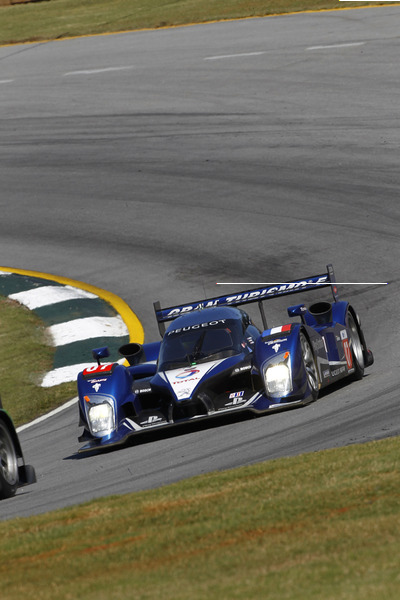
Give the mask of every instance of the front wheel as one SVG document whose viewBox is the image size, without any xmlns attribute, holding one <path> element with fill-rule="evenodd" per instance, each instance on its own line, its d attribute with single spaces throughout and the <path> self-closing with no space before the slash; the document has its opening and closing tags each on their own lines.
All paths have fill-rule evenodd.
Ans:
<svg viewBox="0 0 400 600">
<path fill-rule="evenodd" d="M 352 313 L 348 311 L 347 318 L 347 325 L 349 340 L 349 344 L 352 355 L 354 368 L 355 370 L 352 376 L 353 379 L 358 380 L 362 379 L 364 372 L 365 367 L 364 360 L 363 348 L 360 336 L 359 327 Z"/>
<path fill-rule="evenodd" d="M 0 499 L 8 498 L 15 495 L 18 485 L 18 468 L 17 455 L 11 435 L 8 429 L 4 423 L 0 421 Z"/>
<path fill-rule="evenodd" d="M 311 394 L 311 401 L 317 399 L 319 390 L 319 379 L 318 372 L 313 351 L 309 342 L 305 335 L 302 333 L 300 333 L 300 339 L 302 358 L 304 367 L 306 374 L 307 380 Z"/>
</svg>

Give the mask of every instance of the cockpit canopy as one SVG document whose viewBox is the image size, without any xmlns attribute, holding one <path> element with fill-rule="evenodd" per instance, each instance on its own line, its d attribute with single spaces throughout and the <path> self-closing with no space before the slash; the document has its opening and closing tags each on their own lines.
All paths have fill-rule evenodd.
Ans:
<svg viewBox="0 0 400 600">
<path fill-rule="evenodd" d="M 171 324 L 164 336 L 160 349 L 158 370 L 162 371 L 169 370 L 212 360 L 217 360 L 245 352 L 246 345 L 244 338 L 244 324 L 241 311 L 235 309 L 228 309 L 222 312 L 210 309 L 210 319 L 201 320 L 199 317 L 190 319 L 182 317 Z M 207 308 L 201 313 L 204 318 Z M 228 310 L 232 311 L 231 315 Z"/>
</svg>

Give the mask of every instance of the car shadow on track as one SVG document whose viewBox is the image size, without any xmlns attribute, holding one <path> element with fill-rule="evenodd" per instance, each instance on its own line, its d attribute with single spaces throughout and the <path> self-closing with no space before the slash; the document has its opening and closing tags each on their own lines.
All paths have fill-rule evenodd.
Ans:
<svg viewBox="0 0 400 600">
<path fill-rule="evenodd" d="M 305 409 L 314 402 L 306 405 L 288 406 L 282 405 L 281 409 L 271 412 L 258 415 L 250 412 L 242 412 L 218 415 L 215 415 L 209 419 L 204 419 L 197 421 L 192 421 L 173 425 L 168 428 L 158 429 L 153 429 L 135 434 L 122 443 L 114 446 L 82 452 L 82 453 L 77 452 L 64 458 L 63 460 L 79 460 L 99 455 L 117 451 L 121 449 L 150 443 L 161 440 L 177 437 L 196 432 L 203 431 L 261 418 L 271 417 L 275 414 L 279 414 L 285 411 L 291 411 L 297 409 Z M 333 384 L 321 391 L 316 402 L 323 400 L 331 395 L 348 387 L 351 391 L 351 386 L 357 383 L 344 379 Z M 365 373 L 364 378 L 370 375 Z"/>
<path fill-rule="evenodd" d="M 177 437 L 191 433 L 222 427 L 226 425 L 230 425 L 234 423 L 247 421 L 262 417 L 267 415 L 255 415 L 251 413 L 243 413 L 239 414 L 217 415 L 208 420 L 194 421 L 172 425 L 171 427 L 159 430 L 155 429 L 134 434 L 123 443 L 112 447 L 99 449 L 73 454 L 64 458 L 63 460 L 78 460 L 89 457 L 112 452 L 125 448 L 146 444 L 156 441 Z"/>
</svg>

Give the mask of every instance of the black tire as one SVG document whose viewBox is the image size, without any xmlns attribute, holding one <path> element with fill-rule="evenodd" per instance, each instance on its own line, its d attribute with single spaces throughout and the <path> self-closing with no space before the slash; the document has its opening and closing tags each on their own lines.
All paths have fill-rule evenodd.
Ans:
<svg viewBox="0 0 400 600">
<path fill-rule="evenodd" d="M 4 422 L 0 421 L 0 500 L 14 496 L 17 490 L 19 480 L 18 475 L 18 462 L 17 455 L 11 434 Z"/>
<path fill-rule="evenodd" d="M 320 387 L 318 371 L 316 363 L 314 354 L 310 343 L 304 333 L 300 333 L 300 340 L 302 357 L 303 363 L 307 378 L 308 384 L 310 390 L 311 396 L 311 402 L 317 399 Z"/>
<path fill-rule="evenodd" d="M 363 378 L 365 368 L 363 346 L 361 339 L 359 326 L 352 312 L 348 311 L 347 316 L 347 325 L 349 341 L 349 345 L 352 355 L 353 363 L 355 370 L 351 377 L 354 380 L 359 380 Z"/>
</svg>

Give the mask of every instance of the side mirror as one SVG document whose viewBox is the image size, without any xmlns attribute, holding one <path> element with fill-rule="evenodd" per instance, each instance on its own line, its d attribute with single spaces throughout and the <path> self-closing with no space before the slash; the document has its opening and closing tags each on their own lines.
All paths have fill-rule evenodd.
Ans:
<svg viewBox="0 0 400 600">
<path fill-rule="evenodd" d="M 92 355 L 95 360 L 97 360 L 98 365 L 100 365 L 100 359 L 106 358 L 110 355 L 108 347 L 100 347 L 102 348 L 93 349 L 92 351 Z"/>
<path fill-rule="evenodd" d="M 299 304 L 297 305 L 291 306 L 287 308 L 287 310 L 289 317 L 300 316 L 303 323 L 304 323 L 304 315 L 307 311 L 307 307 L 303 304 Z"/>
</svg>

